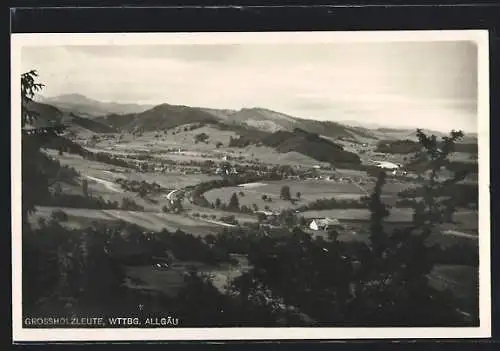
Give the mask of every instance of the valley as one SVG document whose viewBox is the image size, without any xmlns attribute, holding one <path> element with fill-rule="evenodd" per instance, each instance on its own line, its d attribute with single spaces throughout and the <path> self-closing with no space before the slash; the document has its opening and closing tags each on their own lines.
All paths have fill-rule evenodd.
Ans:
<svg viewBox="0 0 500 351">
<path fill-rule="evenodd" d="M 376 174 L 382 170 L 375 165 L 376 160 L 407 165 L 414 153 L 380 148 L 381 142 L 408 140 L 416 144 L 415 135 L 407 131 L 352 127 L 333 122 L 323 122 L 301 119 L 264 109 L 251 108 L 238 111 L 207 109 L 164 104 L 156 106 L 119 106 L 115 108 L 80 98 L 72 104 L 66 96 L 66 101 L 48 100 L 34 105 L 41 115 L 38 127 L 57 123 L 65 126 L 64 138 L 77 147 L 78 152 L 52 146 L 43 148 L 44 155 L 76 171 L 78 175 L 73 183 L 58 181 L 51 185 L 54 195 L 50 201 L 38 205 L 30 221 L 36 228 L 52 218 L 63 218 L 60 225 L 72 229 L 83 229 L 101 224 L 125 223 L 140 227 L 145 232 L 184 232 L 204 240 L 229 230 L 277 230 L 297 226 L 313 237 L 328 237 L 330 229 L 314 230 L 311 223 L 323 219 L 334 219 L 341 224 L 335 227 L 341 242 L 367 242 L 370 211 L 365 202 L 375 188 Z M 461 207 L 455 215 L 453 223 L 438 228 L 431 241 L 443 246 L 456 245 L 478 248 L 478 209 Z M 127 265 L 129 285 L 171 293 L 182 285 L 182 273 L 189 264 L 187 259 L 177 259 L 177 268 L 162 272 L 149 265 Z M 401 174 L 387 171 L 387 181 L 380 198 L 392 208 L 386 221 L 388 226 L 412 223 L 413 208 L 399 204 L 401 191 L 419 186 L 416 172 Z M 246 263 L 236 263 L 228 269 L 198 262 L 201 270 L 216 276 L 218 290 L 224 291 L 226 283 L 247 270 Z M 432 276 L 439 289 L 460 289 L 453 267 L 439 266 Z M 474 164 L 475 153 L 467 150 L 456 153 L 454 161 Z M 461 270 L 460 280 L 477 279 L 472 270 Z M 76 198 L 87 199 L 76 202 Z"/>
</svg>

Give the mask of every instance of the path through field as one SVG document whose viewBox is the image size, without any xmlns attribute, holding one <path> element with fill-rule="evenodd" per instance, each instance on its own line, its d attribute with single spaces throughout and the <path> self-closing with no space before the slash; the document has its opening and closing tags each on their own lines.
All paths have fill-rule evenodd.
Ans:
<svg viewBox="0 0 500 351">
<path fill-rule="evenodd" d="M 85 177 L 96 182 L 103 184 L 107 189 L 112 191 L 115 192 L 119 192 L 119 193 L 123 192 L 119 185 L 116 184 L 110 181 L 105 180 L 91 176 L 87 175 L 85 175 Z"/>
</svg>

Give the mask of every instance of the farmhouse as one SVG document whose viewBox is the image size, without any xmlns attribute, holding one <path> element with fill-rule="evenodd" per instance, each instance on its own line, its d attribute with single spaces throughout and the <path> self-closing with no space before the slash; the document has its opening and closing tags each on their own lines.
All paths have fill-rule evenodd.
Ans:
<svg viewBox="0 0 500 351">
<path fill-rule="evenodd" d="M 327 218 L 323 218 L 319 219 L 313 219 L 309 225 L 309 228 L 313 230 L 318 231 L 320 230 L 325 231 L 329 229 L 336 228 L 340 226 L 340 222 L 336 219 Z"/>
</svg>

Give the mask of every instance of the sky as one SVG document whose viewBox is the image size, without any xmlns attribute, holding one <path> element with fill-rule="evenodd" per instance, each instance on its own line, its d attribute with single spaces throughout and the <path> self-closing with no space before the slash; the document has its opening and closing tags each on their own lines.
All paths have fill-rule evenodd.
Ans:
<svg viewBox="0 0 500 351">
<path fill-rule="evenodd" d="M 476 133 L 477 119 L 477 48 L 473 42 L 457 41 L 450 42 L 381 42 L 286 44 L 231 44 L 149 45 L 51 46 L 22 48 L 22 70 L 38 69 L 40 81 L 46 85 L 41 94 L 47 97 L 78 93 L 97 100 L 130 103 L 159 104 L 163 103 L 227 109 L 262 107 L 288 114 L 296 117 L 392 127 L 412 128 L 419 127 L 448 132 L 452 128 Z"/>
</svg>

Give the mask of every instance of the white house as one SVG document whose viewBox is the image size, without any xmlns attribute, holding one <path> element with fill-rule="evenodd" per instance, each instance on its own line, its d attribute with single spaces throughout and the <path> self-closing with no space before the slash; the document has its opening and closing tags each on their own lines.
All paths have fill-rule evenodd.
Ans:
<svg viewBox="0 0 500 351">
<path fill-rule="evenodd" d="M 326 218 L 322 218 L 324 219 L 316 219 L 312 220 L 308 227 L 311 229 L 317 231 L 321 230 L 324 231 L 340 226 L 340 222 L 336 219 Z"/>
<path fill-rule="evenodd" d="M 376 166 L 380 168 L 392 170 L 400 168 L 400 165 L 391 162 L 381 161 L 376 161 Z"/>
</svg>

